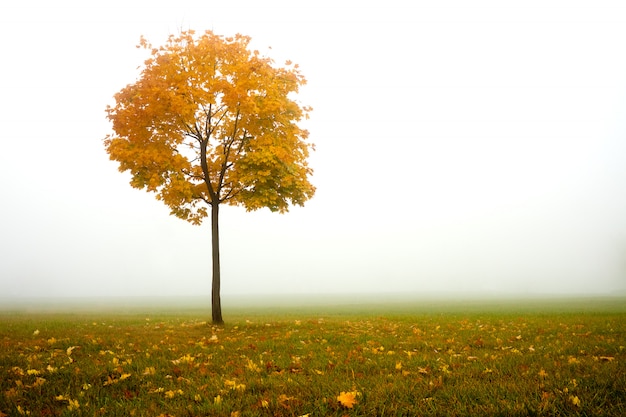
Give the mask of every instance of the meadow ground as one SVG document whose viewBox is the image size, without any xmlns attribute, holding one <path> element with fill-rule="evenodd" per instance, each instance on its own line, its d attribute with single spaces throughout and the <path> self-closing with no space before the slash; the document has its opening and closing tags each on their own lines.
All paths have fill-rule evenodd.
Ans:
<svg viewBox="0 0 626 417">
<path fill-rule="evenodd" d="M 626 300 L 622 298 L 570 300 L 466 301 L 415 301 L 313 305 L 247 306 L 223 310 L 227 324 L 217 328 L 206 321 L 211 312 L 196 307 L 138 308 L 110 310 L 73 309 L 52 311 L 14 308 L 0 311 L 0 416 L 398 416 L 557 415 L 626 416 Z"/>
</svg>

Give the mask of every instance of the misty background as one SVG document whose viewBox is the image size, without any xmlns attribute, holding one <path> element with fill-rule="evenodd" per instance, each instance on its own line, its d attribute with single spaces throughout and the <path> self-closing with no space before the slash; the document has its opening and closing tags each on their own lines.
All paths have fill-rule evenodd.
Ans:
<svg viewBox="0 0 626 417">
<path fill-rule="evenodd" d="M 336 1 L 177 1 L 8 1 L 0 4 L 0 39 L 3 64 L 0 68 L 0 298 L 210 295 L 210 222 L 197 227 L 169 215 L 167 208 L 146 191 L 133 189 L 104 151 L 102 140 L 111 130 L 104 111 L 117 91 L 136 80 L 146 52 L 135 48 L 142 34 L 156 46 L 181 29 L 210 30 L 223 35 L 241 33 L 252 37 L 252 47 L 282 64 L 287 58 L 299 64 L 308 81 L 298 100 L 315 108 L 305 125 L 316 148 L 310 160 L 318 193 L 303 208 L 297 207 L 284 215 L 225 206 L 220 210 L 222 293 L 226 296 L 264 296 L 268 294 L 418 293 L 507 294 L 624 294 L 626 288 L 626 5 L 621 1 L 366 1 L 357 3 Z"/>
</svg>

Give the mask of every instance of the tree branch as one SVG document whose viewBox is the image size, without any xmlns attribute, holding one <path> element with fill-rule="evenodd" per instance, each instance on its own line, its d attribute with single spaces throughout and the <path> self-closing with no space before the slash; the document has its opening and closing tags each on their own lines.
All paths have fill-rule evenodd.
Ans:
<svg viewBox="0 0 626 417">
<path fill-rule="evenodd" d="M 219 177 L 218 190 L 218 195 L 221 190 L 225 174 L 228 169 L 233 164 L 229 164 L 230 151 L 235 139 L 238 128 L 238 124 L 240 117 L 240 109 L 238 105 L 236 116 L 233 129 L 233 133 L 230 139 L 224 145 L 224 152 L 223 150 L 224 157 L 221 168 Z"/>
<path fill-rule="evenodd" d="M 182 169 L 181 172 L 185 175 L 190 178 L 197 179 L 198 179 L 202 180 L 204 177 L 203 175 L 199 175 L 191 174 L 188 170 Z"/>
<path fill-rule="evenodd" d="M 206 138 L 201 141 L 200 158 L 201 166 L 203 174 L 203 179 L 207 188 L 210 197 L 212 202 L 214 201 L 218 201 L 219 196 L 217 195 L 215 190 L 214 190 L 210 180 L 210 176 L 207 159 L 207 154 L 208 138 Z"/>
<path fill-rule="evenodd" d="M 204 130 L 206 138 L 208 139 L 212 133 L 211 124 L 211 120 L 213 115 L 212 112 L 212 104 L 209 104 L 209 108 L 207 113 L 205 110 L 205 117 L 206 115 L 205 121 L 205 125 Z"/>
<path fill-rule="evenodd" d="M 220 199 L 220 203 L 231 199 L 232 198 L 233 198 L 238 194 L 240 193 L 242 189 L 241 188 L 237 190 L 234 189 L 233 186 L 232 182 L 228 184 L 230 188 L 229 189 L 228 193 Z"/>
<path fill-rule="evenodd" d="M 237 150 L 237 155 L 239 155 L 243 149 L 244 146 L 247 141 L 248 140 L 253 138 L 253 136 L 249 136 L 247 130 L 244 129 L 242 138 L 239 144 L 239 146 Z"/>
</svg>

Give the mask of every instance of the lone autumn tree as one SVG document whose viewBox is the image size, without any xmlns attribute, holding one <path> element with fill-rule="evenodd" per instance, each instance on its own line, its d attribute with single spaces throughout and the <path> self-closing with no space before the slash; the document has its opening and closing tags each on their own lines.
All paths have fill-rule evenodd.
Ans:
<svg viewBox="0 0 626 417">
<path fill-rule="evenodd" d="M 306 81 L 297 66 L 288 61 L 283 67 L 275 65 L 274 61 L 248 49 L 250 38 L 246 36 L 223 37 L 208 31 L 200 35 L 187 31 L 177 36 L 171 35 L 163 47 L 155 48 L 142 38 L 139 46 L 149 50 L 150 54 L 137 81 L 115 94 L 115 107 L 108 106 L 106 112 L 115 133 L 105 137 L 104 143 L 111 160 L 119 161 L 119 170 L 131 172 L 131 186 L 155 193 L 157 198 L 170 208 L 171 214 L 199 226 L 208 215 L 210 206 L 212 243 L 212 321 L 217 324 L 223 323 L 220 294 L 220 261 L 218 217 L 220 204 L 240 205 L 249 211 L 266 207 L 275 212 L 286 212 L 291 204 L 302 205 L 314 195 L 315 188 L 308 180 L 312 172 L 306 161 L 313 144 L 307 142 L 308 132 L 298 126 L 298 122 L 307 117 L 311 107 L 300 105 L 293 97 Z"/>
</svg>

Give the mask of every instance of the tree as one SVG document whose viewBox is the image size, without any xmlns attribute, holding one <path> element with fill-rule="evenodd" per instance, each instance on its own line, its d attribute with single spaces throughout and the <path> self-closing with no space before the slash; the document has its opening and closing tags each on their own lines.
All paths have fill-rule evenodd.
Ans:
<svg viewBox="0 0 626 417">
<path fill-rule="evenodd" d="M 289 61 L 282 67 L 274 65 L 274 61 L 249 49 L 250 38 L 246 36 L 223 37 L 208 31 L 200 35 L 188 30 L 177 36 L 171 35 L 163 47 L 154 48 L 142 37 L 139 46 L 151 51 L 137 81 L 115 94 L 115 107 L 107 106 L 106 112 L 114 132 L 103 140 L 110 159 L 119 162 L 119 171 L 130 171 L 131 186 L 155 193 L 157 198 L 170 208 L 171 214 L 199 226 L 208 215 L 210 206 L 212 243 L 212 321 L 217 324 L 223 323 L 220 294 L 219 204 L 239 205 L 250 211 L 266 207 L 275 212 L 287 212 L 290 205 L 302 205 L 314 195 L 315 187 L 308 181 L 312 171 L 306 162 L 313 145 L 307 142 L 308 131 L 298 127 L 298 122 L 308 117 L 311 108 L 300 104 L 292 97 L 306 81 L 296 65 Z"/>
</svg>

